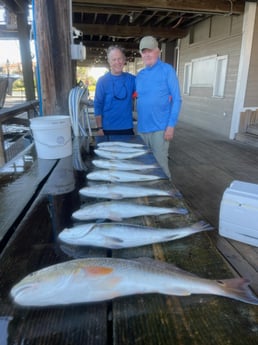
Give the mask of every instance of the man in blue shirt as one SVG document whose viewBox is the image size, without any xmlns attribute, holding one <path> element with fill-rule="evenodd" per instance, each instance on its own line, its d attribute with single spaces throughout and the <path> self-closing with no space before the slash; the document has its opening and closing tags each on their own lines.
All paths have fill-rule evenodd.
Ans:
<svg viewBox="0 0 258 345">
<path fill-rule="evenodd" d="M 96 121 L 98 129 L 98 135 L 134 134 L 133 127 L 133 95 L 135 91 L 135 76 L 129 73 L 123 71 L 126 60 L 124 52 L 122 48 L 118 46 L 110 46 L 107 51 L 107 57 L 110 68 L 110 72 L 106 73 L 104 76 L 100 77 L 96 85 L 96 88 L 94 100 L 94 109 Z"/>
<path fill-rule="evenodd" d="M 140 71 L 136 77 L 137 110 L 138 116 L 138 132 L 141 136 L 146 144 L 151 148 L 155 157 L 170 180 L 171 176 L 168 166 L 168 156 L 169 142 L 173 139 L 175 127 L 177 123 L 181 107 L 181 97 L 179 84 L 175 69 L 170 65 L 160 60 L 160 51 L 157 40 L 151 36 L 146 36 L 141 39 L 139 48 L 145 68 Z"/>
</svg>

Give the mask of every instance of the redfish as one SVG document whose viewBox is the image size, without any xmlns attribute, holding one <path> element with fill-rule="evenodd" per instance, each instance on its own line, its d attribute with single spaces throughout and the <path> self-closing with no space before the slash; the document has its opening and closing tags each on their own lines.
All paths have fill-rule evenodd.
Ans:
<svg viewBox="0 0 258 345">
<path fill-rule="evenodd" d="M 134 198 L 148 196 L 165 196 L 179 198 L 182 196 L 178 191 L 174 190 L 163 190 L 155 188 L 144 187 L 140 185 L 133 185 L 133 186 L 126 184 L 107 183 L 103 184 L 98 184 L 90 186 L 84 187 L 78 191 L 80 194 L 87 197 L 101 198 L 118 200 L 125 198 Z"/>
<path fill-rule="evenodd" d="M 113 170 L 108 170 L 100 169 L 87 174 L 87 179 L 92 180 L 104 181 L 117 182 L 131 182 L 148 181 L 152 181 L 161 179 L 163 178 L 157 175 L 145 174 L 135 173 L 127 171 Z"/>
<path fill-rule="evenodd" d="M 138 148 L 143 148 L 144 146 L 144 144 L 137 143 L 133 143 L 120 141 L 104 141 L 106 142 L 101 142 L 96 145 L 99 147 L 108 147 L 119 146 L 131 148 L 133 147 Z"/>
<path fill-rule="evenodd" d="M 123 171 L 138 170 L 153 169 L 158 168 L 158 164 L 145 164 L 137 161 L 127 160 L 119 160 L 115 159 L 111 160 L 103 159 L 94 159 L 96 160 L 92 160 L 93 165 L 99 168 L 104 169 L 121 170 Z"/>
<path fill-rule="evenodd" d="M 161 242 L 167 242 L 195 234 L 204 231 L 214 230 L 215 229 L 203 220 L 192 225 L 184 227 L 172 229 L 158 228 L 133 224 L 119 223 L 92 223 L 80 224 L 73 227 L 64 229 L 58 236 L 58 237 L 62 242 L 74 245 L 86 245 L 116 249 L 141 246 Z"/>
<path fill-rule="evenodd" d="M 119 201 L 120 202 L 112 201 L 106 201 L 92 204 L 79 209 L 72 214 L 72 217 L 79 220 L 102 219 L 108 219 L 116 221 L 120 221 L 125 218 L 129 218 L 134 217 L 148 215 L 158 216 L 159 215 L 173 213 L 185 215 L 189 211 L 185 208 L 172 207 L 172 208 L 165 207 L 161 207 L 139 204 L 131 202 Z"/>
<path fill-rule="evenodd" d="M 76 304 L 80 303 L 104 301 L 127 295 L 156 293 L 168 295 L 187 296 L 194 294 L 209 294 L 222 296 L 248 303 L 258 305 L 258 299 L 247 286 L 249 281 L 242 278 L 237 278 L 222 280 L 213 280 L 202 278 L 182 270 L 171 264 L 166 263 L 150 259 L 134 259 L 130 260 L 111 258 L 87 258 L 73 260 L 50 266 L 30 274 L 12 288 L 10 294 L 14 302 L 22 306 L 42 306 Z"/>
<path fill-rule="evenodd" d="M 142 150 L 139 152 L 113 152 L 107 151 L 100 149 L 95 149 L 94 152 L 100 157 L 108 159 L 129 159 L 144 155 L 145 154 L 149 151 L 146 150 Z"/>
</svg>

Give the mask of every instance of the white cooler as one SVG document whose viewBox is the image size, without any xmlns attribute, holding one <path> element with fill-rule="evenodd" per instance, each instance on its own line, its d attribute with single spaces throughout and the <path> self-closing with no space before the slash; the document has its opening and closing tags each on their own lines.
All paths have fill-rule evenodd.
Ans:
<svg viewBox="0 0 258 345">
<path fill-rule="evenodd" d="M 219 234 L 226 237 L 258 247 L 258 185 L 250 183 L 238 181 L 236 180 L 231 183 L 230 187 L 225 190 L 220 206 L 219 225 Z"/>
</svg>

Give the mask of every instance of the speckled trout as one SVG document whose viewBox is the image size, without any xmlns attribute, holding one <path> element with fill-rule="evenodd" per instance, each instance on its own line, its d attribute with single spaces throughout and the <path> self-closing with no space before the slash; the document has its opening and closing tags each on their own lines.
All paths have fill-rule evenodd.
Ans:
<svg viewBox="0 0 258 345">
<path fill-rule="evenodd" d="M 132 182 L 149 181 L 158 180 L 163 178 L 157 175 L 145 174 L 131 172 L 127 171 L 111 170 L 100 169 L 87 174 L 87 179 L 91 180 L 100 181 L 121 182 Z"/>
<path fill-rule="evenodd" d="M 148 215 L 159 215 L 173 213 L 186 215 L 188 213 L 187 209 L 174 207 L 173 208 L 159 207 L 127 202 L 123 201 L 106 201 L 92 204 L 84 207 L 76 211 L 72 215 L 72 217 L 79 220 L 102 219 L 108 219 L 116 221 L 120 221 L 125 218 L 129 218 L 134 217 Z"/>
<path fill-rule="evenodd" d="M 90 223 L 78 225 L 71 228 L 67 228 L 60 232 L 58 238 L 63 242 L 69 244 L 82 246 L 86 245 L 116 249 L 141 246 L 150 244 L 175 240 L 204 231 L 214 230 L 214 228 L 204 221 L 200 221 L 190 226 L 173 229 L 157 228 L 132 224 L 120 223 Z"/>
<path fill-rule="evenodd" d="M 133 198 L 149 196 L 165 196 L 179 198 L 182 196 L 178 191 L 174 190 L 163 190 L 155 188 L 144 187 L 139 185 L 134 185 L 110 183 L 103 183 L 101 184 L 96 184 L 92 186 L 88 186 L 83 188 L 79 190 L 79 193 L 84 196 L 89 197 L 99 198 L 114 199 L 116 200 L 126 198 Z"/>
<path fill-rule="evenodd" d="M 140 152 L 112 152 L 100 149 L 95 149 L 94 152 L 99 156 L 103 158 L 110 159 L 129 159 L 144 155 L 145 154 L 149 151 L 145 150 L 140 150 Z"/>
<path fill-rule="evenodd" d="M 180 269 L 174 265 L 150 259 L 134 259 L 130 260 L 111 258 L 88 258 L 84 259 L 76 259 L 44 268 L 28 275 L 12 288 L 10 294 L 14 302 L 21 306 L 42 306 L 76 304 L 80 303 L 104 301 L 127 295 L 155 293 L 168 295 L 187 296 L 193 294 L 209 294 L 222 296 L 248 303 L 258 305 L 258 298 L 251 291 L 248 287 L 249 281 L 242 278 L 237 278 L 222 280 L 213 280 L 202 278 Z"/>
<path fill-rule="evenodd" d="M 96 167 L 104 169 L 109 169 L 126 171 L 137 170 L 141 170 L 158 168 L 159 166 L 156 164 L 144 164 L 136 161 L 120 160 L 115 160 L 99 159 L 95 159 L 97 160 L 92 160 L 92 162 Z"/>
</svg>

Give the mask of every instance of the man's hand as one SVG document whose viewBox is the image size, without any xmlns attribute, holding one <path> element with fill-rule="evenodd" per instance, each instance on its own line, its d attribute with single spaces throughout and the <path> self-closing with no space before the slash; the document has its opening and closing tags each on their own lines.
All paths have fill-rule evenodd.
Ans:
<svg viewBox="0 0 258 345">
<path fill-rule="evenodd" d="M 171 141 L 172 140 L 174 136 L 174 132 L 175 128 L 170 126 L 168 126 L 165 131 L 164 135 L 164 139 L 167 141 Z"/>
</svg>

